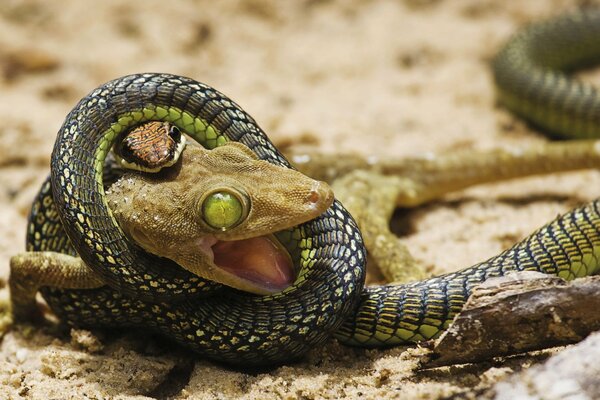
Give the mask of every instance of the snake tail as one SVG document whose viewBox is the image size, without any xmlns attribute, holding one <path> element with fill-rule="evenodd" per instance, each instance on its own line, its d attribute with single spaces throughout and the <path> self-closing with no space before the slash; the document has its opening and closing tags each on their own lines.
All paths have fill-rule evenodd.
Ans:
<svg viewBox="0 0 600 400">
<path fill-rule="evenodd" d="M 534 271 L 555 275 L 569 280 L 598 273 L 600 268 L 600 199 L 575 209 L 552 221 L 509 249 L 494 257 L 463 270 L 421 281 L 400 285 L 371 286 L 364 289 L 357 312 L 336 332 L 336 337 L 343 342 L 351 345 L 375 347 L 412 343 L 435 338 L 445 330 L 460 311 L 475 286 L 492 277 L 498 277 L 514 271 Z"/>
</svg>

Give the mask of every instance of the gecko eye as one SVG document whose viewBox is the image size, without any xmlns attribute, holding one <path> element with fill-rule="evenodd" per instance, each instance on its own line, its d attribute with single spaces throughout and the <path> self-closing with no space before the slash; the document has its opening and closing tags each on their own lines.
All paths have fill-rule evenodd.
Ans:
<svg viewBox="0 0 600 400">
<path fill-rule="evenodd" d="M 242 222 L 248 216 L 249 207 L 247 197 L 237 192 L 230 190 L 218 190 L 212 192 L 205 196 L 201 202 L 201 212 L 202 218 L 206 224 L 215 229 L 223 231 L 234 227 Z"/>
<path fill-rule="evenodd" d="M 181 131 L 176 126 L 172 125 L 169 131 L 169 135 L 175 142 L 179 142 L 181 138 Z"/>
</svg>

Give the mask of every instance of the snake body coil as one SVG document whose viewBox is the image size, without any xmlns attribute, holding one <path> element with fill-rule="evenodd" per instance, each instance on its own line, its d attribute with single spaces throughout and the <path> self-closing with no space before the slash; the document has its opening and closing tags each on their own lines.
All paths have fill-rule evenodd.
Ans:
<svg viewBox="0 0 600 400">
<path fill-rule="evenodd" d="M 147 254 L 125 238 L 103 198 L 102 171 L 105 156 L 117 134 L 128 127 L 146 120 L 167 120 L 210 149 L 228 140 L 241 141 L 263 159 L 282 165 L 289 165 L 252 119 L 233 102 L 213 89 L 189 79 L 165 74 L 145 74 L 124 77 L 103 85 L 81 101 L 67 117 L 56 143 L 52 159 L 52 195 L 48 183 L 44 185 L 32 209 L 27 242 L 27 251 L 60 251 L 74 254 L 59 225 L 58 214 L 74 248 L 90 267 L 106 280 L 108 287 L 91 290 L 63 290 L 45 287 L 42 292 L 53 310 L 64 320 L 82 326 L 151 326 L 213 358 L 234 363 L 268 364 L 285 361 L 301 354 L 331 335 L 353 309 L 364 282 L 365 253 L 359 231 L 351 217 L 337 202 L 320 217 L 279 236 L 303 271 L 295 285 L 280 294 L 258 297 L 223 288 L 221 295 L 205 298 L 216 287 L 186 272 L 175 264 Z"/>
<path fill-rule="evenodd" d="M 346 343 L 368 346 L 389 345 L 433 338 L 445 329 L 467 299 L 473 287 L 488 278 L 516 270 L 534 270 L 570 278 L 596 273 L 600 252 L 600 202 L 593 202 L 562 216 L 498 256 L 462 271 L 406 285 L 364 288 L 365 253 L 359 231 L 352 219 L 338 202 L 320 217 L 278 236 L 302 270 L 296 284 L 280 294 L 260 297 L 243 294 L 199 279 L 171 262 L 147 254 L 126 239 L 103 199 L 102 175 L 105 156 L 117 134 L 145 120 L 167 120 L 210 149 L 228 140 L 241 141 L 263 159 L 282 165 L 289 165 L 253 120 L 233 102 L 211 88 L 186 78 L 161 73 L 125 76 L 103 85 L 84 98 L 68 116 L 59 134 L 52 158 L 52 185 L 46 181 L 32 208 L 27 239 L 28 251 L 59 251 L 78 255 L 108 283 L 105 288 L 89 290 L 64 290 L 46 287 L 42 291 L 51 308 L 64 320 L 78 326 L 149 326 L 211 358 L 247 366 L 284 362 L 301 355 L 333 334 Z M 518 112 L 531 114 L 534 122 L 552 129 L 557 126 L 578 136 L 595 135 L 598 129 L 596 93 L 538 65 L 531 57 L 542 57 L 541 66 L 572 67 L 576 62 L 589 60 L 583 50 L 600 50 L 600 39 L 588 40 L 581 51 L 573 49 L 564 65 L 547 55 L 563 50 L 556 42 L 533 46 L 534 41 L 586 31 L 598 32 L 599 12 L 587 18 L 577 14 L 533 27 L 505 49 L 494 64 L 501 99 Z"/>
<path fill-rule="evenodd" d="M 554 136 L 565 138 L 600 138 L 600 95 L 593 86 L 569 77 L 565 73 L 581 67 L 590 65 L 600 60 L 600 9 L 589 9 L 561 16 L 547 22 L 535 24 L 515 35 L 496 57 L 493 63 L 493 69 L 499 100 L 512 111 Z"/>
</svg>

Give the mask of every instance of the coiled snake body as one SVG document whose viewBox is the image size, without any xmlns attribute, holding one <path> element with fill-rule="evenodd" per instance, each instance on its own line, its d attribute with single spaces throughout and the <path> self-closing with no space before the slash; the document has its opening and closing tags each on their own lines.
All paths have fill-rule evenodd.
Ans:
<svg viewBox="0 0 600 400">
<path fill-rule="evenodd" d="M 62 320 L 78 326 L 130 326 L 151 327 L 211 358 L 247 366 L 284 362 L 299 356 L 333 334 L 346 343 L 367 346 L 382 346 L 436 338 L 459 311 L 474 287 L 486 279 L 512 271 L 532 270 L 559 275 L 568 279 L 597 272 L 600 253 L 600 202 L 596 201 L 565 214 L 501 254 L 465 270 L 414 283 L 363 288 L 366 256 L 359 229 L 338 201 L 320 217 L 278 235 L 302 271 L 295 285 L 281 293 L 268 296 L 252 296 L 228 289 L 188 273 L 173 262 L 149 255 L 127 240 L 113 218 L 105 200 L 102 178 L 105 157 L 119 133 L 146 120 L 167 120 L 206 147 L 213 148 L 227 141 L 238 141 L 246 145 L 262 159 L 281 165 L 289 165 L 250 116 L 220 92 L 190 79 L 164 74 L 142 74 L 123 77 L 103 85 L 84 98 L 66 118 L 53 151 L 51 179 L 43 185 L 32 209 L 27 236 L 27 251 L 52 251 L 79 255 L 108 286 L 85 290 L 45 287 L 41 291 L 51 307 Z M 600 51 L 600 11 L 571 15 L 536 26 L 517 36 L 493 63 L 501 99 L 518 113 L 530 116 L 534 122 L 561 134 L 572 133 L 576 137 L 596 135 L 600 122 L 597 92 L 547 68 L 570 67 L 590 59 L 582 52 Z M 563 46 L 572 51 L 562 58 L 551 57 L 555 52 L 564 51 Z M 565 42 L 554 42 L 555 35 L 567 38 Z M 584 43 L 576 49 L 571 43 Z"/>
</svg>

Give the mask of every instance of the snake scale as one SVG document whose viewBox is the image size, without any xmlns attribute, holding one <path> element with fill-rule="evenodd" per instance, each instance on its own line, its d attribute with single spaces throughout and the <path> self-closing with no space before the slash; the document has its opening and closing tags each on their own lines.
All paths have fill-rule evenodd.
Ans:
<svg viewBox="0 0 600 400">
<path fill-rule="evenodd" d="M 333 335 L 345 343 L 363 346 L 383 346 L 421 341 L 438 336 L 458 313 L 474 287 L 486 279 L 512 271 L 535 270 L 571 279 L 597 272 L 600 253 L 600 201 L 595 201 L 565 214 L 497 256 L 461 271 L 409 284 L 364 287 L 366 253 L 356 223 L 337 200 L 322 216 L 277 236 L 302 270 L 293 286 L 275 295 L 255 296 L 225 288 L 188 273 L 173 262 L 147 254 L 123 235 L 104 200 L 103 171 L 105 158 L 118 134 L 147 120 L 168 121 L 207 148 L 214 148 L 228 141 L 238 141 L 248 146 L 260 158 L 279 165 L 290 166 L 253 119 L 231 100 L 210 87 L 187 78 L 164 74 L 140 74 L 122 77 L 102 85 L 80 101 L 68 115 L 58 135 L 52 156 L 51 177 L 44 183 L 32 207 L 27 234 L 27 251 L 52 251 L 79 255 L 107 284 L 99 289 L 78 289 L 42 288 L 43 296 L 60 319 L 77 326 L 127 326 L 150 327 L 212 359 L 246 366 L 282 363 L 298 357 Z M 493 63 L 500 100 L 517 113 L 558 135 L 580 137 L 599 136 L 600 102 L 596 90 L 566 77 L 560 70 L 571 69 L 600 56 L 600 11 L 588 11 L 575 13 L 535 25 L 514 37 Z"/>
</svg>

